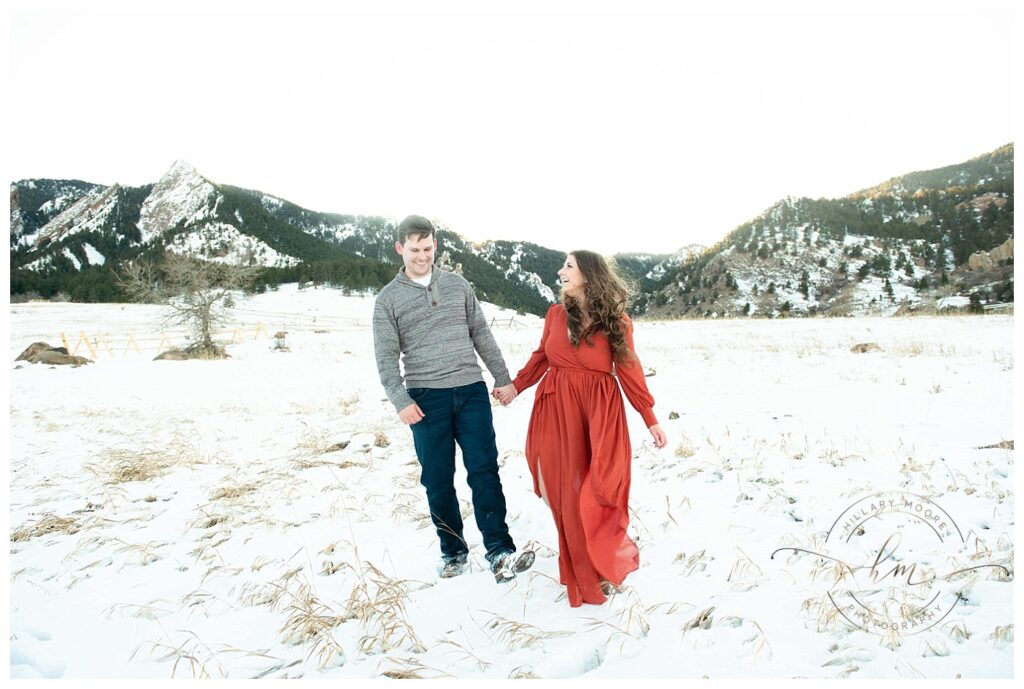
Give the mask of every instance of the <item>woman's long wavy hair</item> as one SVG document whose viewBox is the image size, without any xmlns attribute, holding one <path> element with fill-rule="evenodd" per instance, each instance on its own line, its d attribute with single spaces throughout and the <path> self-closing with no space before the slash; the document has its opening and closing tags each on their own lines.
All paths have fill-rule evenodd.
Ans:
<svg viewBox="0 0 1024 689">
<path fill-rule="evenodd" d="M 612 349 L 614 362 L 630 366 L 635 358 L 626 343 L 623 320 L 629 289 L 626 283 L 600 254 L 585 250 L 570 252 L 586 282 L 584 286 L 586 314 L 590 322 L 589 328 L 583 328 L 584 314 L 580 299 L 562 293 L 561 298 L 568 317 L 571 344 L 576 348 L 583 339 L 592 346 L 594 334 L 599 331 L 605 332 Z"/>
</svg>

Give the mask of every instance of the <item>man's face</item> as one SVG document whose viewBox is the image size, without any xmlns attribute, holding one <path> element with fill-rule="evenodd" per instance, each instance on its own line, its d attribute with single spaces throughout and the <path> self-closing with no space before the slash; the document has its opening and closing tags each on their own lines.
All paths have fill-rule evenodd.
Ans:
<svg viewBox="0 0 1024 689">
<path fill-rule="evenodd" d="M 395 247 L 397 252 L 402 256 L 406 269 L 406 275 L 411 278 L 421 278 L 430 274 L 437 244 L 436 240 L 432 235 L 418 239 L 413 236 L 407 237 L 404 243 L 396 242 Z"/>
</svg>

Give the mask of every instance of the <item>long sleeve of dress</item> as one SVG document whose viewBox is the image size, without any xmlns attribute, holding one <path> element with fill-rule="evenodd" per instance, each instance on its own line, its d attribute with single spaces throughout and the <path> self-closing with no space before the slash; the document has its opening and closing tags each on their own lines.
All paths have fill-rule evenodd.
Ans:
<svg viewBox="0 0 1024 689">
<path fill-rule="evenodd" d="M 641 363 L 635 352 L 633 336 L 633 324 L 629 316 L 624 316 L 625 336 L 628 348 L 635 355 L 631 363 L 621 366 L 616 364 L 615 368 L 617 377 L 625 395 L 630 403 L 641 415 L 648 428 L 659 423 L 653 411 L 654 399 L 647 387 Z"/>
<path fill-rule="evenodd" d="M 539 346 L 533 353 L 528 361 L 520 371 L 512 382 L 516 389 L 517 394 L 537 383 L 548 369 L 548 361 L 545 349 L 550 332 L 552 317 L 552 310 L 559 306 L 554 304 L 549 310 L 545 318 L 543 333 Z"/>
</svg>

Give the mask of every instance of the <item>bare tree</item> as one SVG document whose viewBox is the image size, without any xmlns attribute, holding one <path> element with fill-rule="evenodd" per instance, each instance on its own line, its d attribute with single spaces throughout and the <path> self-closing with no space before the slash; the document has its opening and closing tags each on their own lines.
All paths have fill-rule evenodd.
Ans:
<svg viewBox="0 0 1024 689">
<path fill-rule="evenodd" d="M 136 261 L 124 265 L 118 281 L 133 300 L 143 303 L 161 304 L 169 307 L 163 322 L 163 326 L 185 325 L 191 331 L 191 342 L 187 350 L 193 357 L 220 358 L 226 354 L 212 339 L 213 328 L 227 321 L 227 311 L 234 306 L 233 293 L 250 285 L 263 269 L 249 256 L 240 264 L 205 261 L 189 256 L 166 251 L 158 263 Z"/>
</svg>

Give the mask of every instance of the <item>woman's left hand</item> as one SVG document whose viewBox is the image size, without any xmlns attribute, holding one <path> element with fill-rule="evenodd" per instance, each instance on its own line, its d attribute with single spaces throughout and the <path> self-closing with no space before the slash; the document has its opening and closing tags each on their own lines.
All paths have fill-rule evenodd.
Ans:
<svg viewBox="0 0 1024 689">
<path fill-rule="evenodd" d="M 507 406 L 517 397 L 518 393 L 513 383 L 502 387 L 497 387 L 493 390 L 492 395 L 496 399 L 504 406 Z"/>
<path fill-rule="evenodd" d="M 667 445 L 667 438 L 665 433 L 659 424 L 656 424 L 648 428 L 653 438 L 655 447 L 660 449 Z"/>
</svg>

